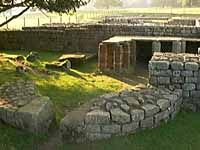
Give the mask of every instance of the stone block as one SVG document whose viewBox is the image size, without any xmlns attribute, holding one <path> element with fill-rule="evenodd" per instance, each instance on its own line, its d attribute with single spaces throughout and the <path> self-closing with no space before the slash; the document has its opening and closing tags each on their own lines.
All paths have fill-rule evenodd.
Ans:
<svg viewBox="0 0 200 150">
<path fill-rule="evenodd" d="M 172 71 L 170 70 L 150 70 L 149 72 L 151 76 L 158 76 L 167 77 L 172 76 Z"/>
<path fill-rule="evenodd" d="M 150 61 L 149 64 L 149 69 L 153 69 L 154 71 L 154 69 L 159 70 L 168 70 L 169 68 L 169 61 Z"/>
<path fill-rule="evenodd" d="M 126 97 L 122 99 L 129 105 L 132 106 L 139 106 L 140 104 L 138 100 L 134 97 Z"/>
<path fill-rule="evenodd" d="M 86 132 L 95 133 L 100 133 L 101 131 L 101 126 L 97 124 L 90 124 L 86 125 L 86 130 L 85 128 Z"/>
<path fill-rule="evenodd" d="M 108 124 L 110 121 L 110 114 L 111 113 L 100 110 L 95 110 L 90 112 L 89 112 L 86 114 L 85 121 L 86 124 Z"/>
<path fill-rule="evenodd" d="M 195 90 L 196 87 L 195 84 L 191 83 L 186 83 L 184 84 L 183 84 L 182 88 L 184 89 L 182 90 L 189 91 Z"/>
<path fill-rule="evenodd" d="M 20 125 L 19 128 L 27 130 L 34 133 L 44 133 L 48 131 L 50 125 L 55 118 L 55 115 L 53 109 L 53 105 L 51 101 L 50 101 L 48 97 L 41 97 L 32 101 L 28 104 L 23 107 L 22 107 L 17 111 L 16 116 L 19 116 L 15 119 L 19 120 L 17 121 L 18 123 L 16 124 Z"/>
<path fill-rule="evenodd" d="M 182 71 L 181 72 L 181 76 L 186 77 L 192 77 L 194 75 L 193 72 L 194 71 L 184 70 Z"/>
<path fill-rule="evenodd" d="M 185 82 L 188 83 L 197 83 L 197 77 L 185 77 Z"/>
<path fill-rule="evenodd" d="M 160 110 L 158 106 L 150 104 L 146 104 L 141 107 L 145 112 L 145 117 L 149 117 L 152 116 L 158 112 L 160 111 L 158 110 Z"/>
<path fill-rule="evenodd" d="M 152 85 L 158 85 L 158 78 L 156 77 L 151 76 L 149 79 L 149 83 Z"/>
<path fill-rule="evenodd" d="M 198 63 L 194 62 L 186 62 L 185 65 L 185 69 L 191 71 L 196 71 L 200 68 L 199 67 Z"/>
<path fill-rule="evenodd" d="M 127 124 L 123 124 L 122 127 L 122 133 L 135 133 L 136 131 L 139 127 L 139 122 L 134 122 Z"/>
<path fill-rule="evenodd" d="M 159 113 L 154 116 L 155 124 L 159 124 L 161 120 L 162 121 L 168 121 L 169 117 L 169 112 L 170 111 L 167 110 L 163 111 Z"/>
<path fill-rule="evenodd" d="M 162 111 L 167 109 L 170 105 L 170 104 L 169 100 L 163 99 L 159 99 L 157 102 L 157 104 L 160 108 Z"/>
<path fill-rule="evenodd" d="M 171 64 L 171 68 L 174 70 L 183 70 L 184 66 L 183 62 L 173 61 Z"/>
<path fill-rule="evenodd" d="M 102 128 L 102 133 L 116 134 L 118 133 L 119 135 L 121 132 L 121 126 L 116 124 L 112 124 L 108 125 L 103 125 Z"/>
<path fill-rule="evenodd" d="M 119 123 L 128 123 L 132 120 L 130 120 L 130 115 L 121 110 L 122 109 L 117 108 L 115 109 L 111 109 L 110 113 L 111 111 L 111 115 L 112 121 Z"/>
<path fill-rule="evenodd" d="M 190 97 L 190 91 L 183 91 L 183 98 L 187 98 Z"/>
<path fill-rule="evenodd" d="M 143 128 L 153 128 L 154 122 L 153 117 L 148 117 L 150 118 L 147 118 L 141 121 L 140 123 L 140 127 Z"/>
<path fill-rule="evenodd" d="M 158 84 L 170 84 L 170 77 L 158 77 Z"/>
<path fill-rule="evenodd" d="M 191 91 L 191 97 L 196 98 L 200 98 L 200 91 Z"/>
<path fill-rule="evenodd" d="M 173 73 L 172 73 L 174 77 L 180 77 L 181 75 L 181 71 L 179 70 L 175 70 L 177 71 L 173 71 Z"/>
<path fill-rule="evenodd" d="M 131 115 L 132 121 L 136 122 L 144 119 L 144 110 L 140 109 L 135 109 L 131 110 L 130 114 L 131 112 Z"/>
<path fill-rule="evenodd" d="M 174 77 L 172 78 L 171 79 L 172 83 L 179 84 L 183 84 L 184 82 L 184 77 Z"/>
</svg>

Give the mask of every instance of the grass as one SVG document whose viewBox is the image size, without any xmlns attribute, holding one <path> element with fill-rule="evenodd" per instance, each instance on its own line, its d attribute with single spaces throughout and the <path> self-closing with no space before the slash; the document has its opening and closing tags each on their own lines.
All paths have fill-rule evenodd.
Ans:
<svg viewBox="0 0 200 150">
<path fill-rule="evenodd" d="M 140 82 L 146 82 L 146 76 L 142 75 L 142 77 L 136 74 L 132 76 L 133 82 L 125 83 L 117 78 L 99 74 L 96 74 L 96 60 L 91 61 L 86 63 L 68 73 L 56 72 L 52 71 L 50 75 L 34 73 L 28 73 L 25 75 L 17 74 L 14 67 L 10 63 L 6 62 L 2 63 L 0 60 L 0 83 L 21 78 L 26 79 L 30 79 L 35 81 L 41 93 L 50 97 L 54 104 L 56 112 L 57 124 L 66 112 L 73 109 L 95 97 L 104 93 L 115 91 L 118 91 L 131 85 L 136 85 Z M 116 137 L 112 139 L 86 144 L 59 144 L 56 149 L 51 148 L 47 150 L 94 150 L 122 150 L 120 149 L 128 150 L 132 149 L 137 150 L 169 150 L 198 150 L 200 146 L 200 132 L 199 123 L 200 125 L 199 113 L 181 112 L 174 121 L 170 121 L 168 124 L 164 124 L 158 128 L 154 129 L 145 130 L 130 136 L 120 137 Z M 38 136 L 27 133 L 0 123 L 0 150 L 40 150 L 42 145 L 48 142 L 52 135 L 38 135 Z M 63 53 L 55 52 L 57 53 L 49 52 L 40 52 L 41 61 L 34 64 L 33 65 L 43 68 L 45 63 L 56 59 Z M 20 54 L 23 55 L 27 55 L 28 51 L 0 51 L 8 56 L 12 56 Z M 143 74 L 142 70 L 140 74 Z"/>
</svg>

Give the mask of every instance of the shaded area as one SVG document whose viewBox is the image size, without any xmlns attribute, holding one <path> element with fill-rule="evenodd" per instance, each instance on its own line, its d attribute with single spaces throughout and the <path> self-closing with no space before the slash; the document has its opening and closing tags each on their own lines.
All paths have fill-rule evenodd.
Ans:
<svg viewBox="0 0 200 150">
<path fill-rule="evenodd" d="M 198 52 L 198 48 L 200 48 L 200 42 L 193 42 L 189 41 L 191 42 L 187 41 L 186 44 L 186 53 L 190 53 L 197 54 Z"/>
<path fill-rule="evenodd" d="M 161 44 L 161 52 L 172 52 L 172 42 L 168 41 L 162 41 Z"/>
</svg>

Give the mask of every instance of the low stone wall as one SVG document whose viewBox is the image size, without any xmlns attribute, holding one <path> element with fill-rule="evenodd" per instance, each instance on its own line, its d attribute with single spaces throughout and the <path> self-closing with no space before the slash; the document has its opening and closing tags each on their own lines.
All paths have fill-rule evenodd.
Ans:
<svg viewBox="0 0 200 150">
<path fill-rule="evenodd" d="M 90 52 L 97 53 L 99 43 L 106 39 L 115 36 L 122 35 L 126 35 L 135 36 L 133 35 L 142 36 L 162 36 L 181 37 L 200 38 L 200 27 L 191 27 L 161 26 L 148 26 L 142 25 L 120 24 L 82 24 L 72 27 L 40 27 L 28 27 L 21 31 L 0 31 L 0 50 L 3 49 L 18 50 L 22 49 L 29 50 L 45 50 L 58 51 L 77 52 L 75 51 L 84 52 Z"/>
<path fill-rule="evenodd" d="M 156 88 L 150 87 L 142 89 L 134 90 L 126 90 L 119 93 L 114 93 L 108 94 L 101 96 L 89 103 L 74 111 L 70 113 L 61 121 L 60 128 L 60 132 L 62 137 L 65 142 L 81 142 L 92 141 L 100 139 L 106 139 L 115 136 L 123 135 L 133 133 L 142 129 L 149 128 L 157 127 L 162 121 L 167 121 L 175 116 L 179 112 L 182 101 L 182 94 L 181 90 L 177 90 L 173 92 L 169 90 L 163 89 L 161 90 Z"/>
<path fill-rule="evenodd" d="M 149 63 L 149 67 L 150 83 L 151 84 L 158 87 L 162 87 L 170 89 L 170 90 L 181 89 L 183 90 L 183 98 L 184 106 L 189 108 L 195 111 L 200 110 L 200 100 L 199 102 L 200 94 L 200 55 L 191 54 L 187 54 L 161 53 L 154 53 L 154 55 Z"/>
<path fill-rule="evenodd" d="M 0 120 L 10 125 L 30 132 L 35 133 L 46 133 L 48 130 L 50 125 L 55 118 L 52 101 L 50 101 L 48 97 L 41 96 L 36 89 L 35 85 L 31 82 L 29 81 L 17 80 L 19 81 L 8 82 L 0 86 Z"/>
</svg>

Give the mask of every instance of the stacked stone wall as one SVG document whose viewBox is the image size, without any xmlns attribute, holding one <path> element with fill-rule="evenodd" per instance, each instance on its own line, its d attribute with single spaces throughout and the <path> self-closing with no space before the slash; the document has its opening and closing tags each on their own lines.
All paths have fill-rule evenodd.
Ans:
<svg viewBox="0 0 200 150">
<path fill-rule="evenodd" d="M 100 139 L 106 139 L 115 136 L 130 134 L 146 128 L 153 128 L 159 126 L 162 121 L 166 122 L 170 119 L 173 119 L 178 112 L 179 112 L 182 101 L 182 94 L 181 90 L 177 90 L 173 92 L 169 90 L 165 89 L 159 89 L 151 87 L 142 89 L 134 90 L 126 90 L 119 93 L 112 93 L 101 96 L 88 104 L 86 104 L 79 109 L 74 111 L 70 113 L 61 121 L 60 128 L 60 132 L 62 137 L 65 142 L 81 142 L 92 141 Z"/>
<path fill-rule="evenodd" d="M 86 52 L 84 51 L 97 53 L 99 43 L 104 40 L 114 36 L 121 35 L 128 35 L 132 36 L 136 35 L 141 36 L 162 36 L 181 37 L 200 38 L 200 27 L 187 27 L 165 26 L 145 26 L 141 25 L 119 24 L 91 24 L 87 25 L 83 25 L 72 27 L 38 27 L 32 28 L 28 27 L 21 31 L 0 31 L 0 49 L 5 49 L 18 50 L 22 49 L 31 50 L 46 50 L 63 51 L 67 51 L 71 52 L 77 51 Z"/>
<path fill-rule="evenodd" d="M 150 77 L 149 82 L 153 85 L 159 87 L 164 87 L 173 90 L 179 89 L 183 90 L 183 102 L 185 107 L 188 108 L 192 109 L 194 111 L 199 111 L 200 109 L 200 100 L 199 102 L 200 94 L 200 55 L 191 54 L 187 54 L 159 53 L 154 53 L 154 55 L 149 63 L 149 73 Z"/>
</svg>

